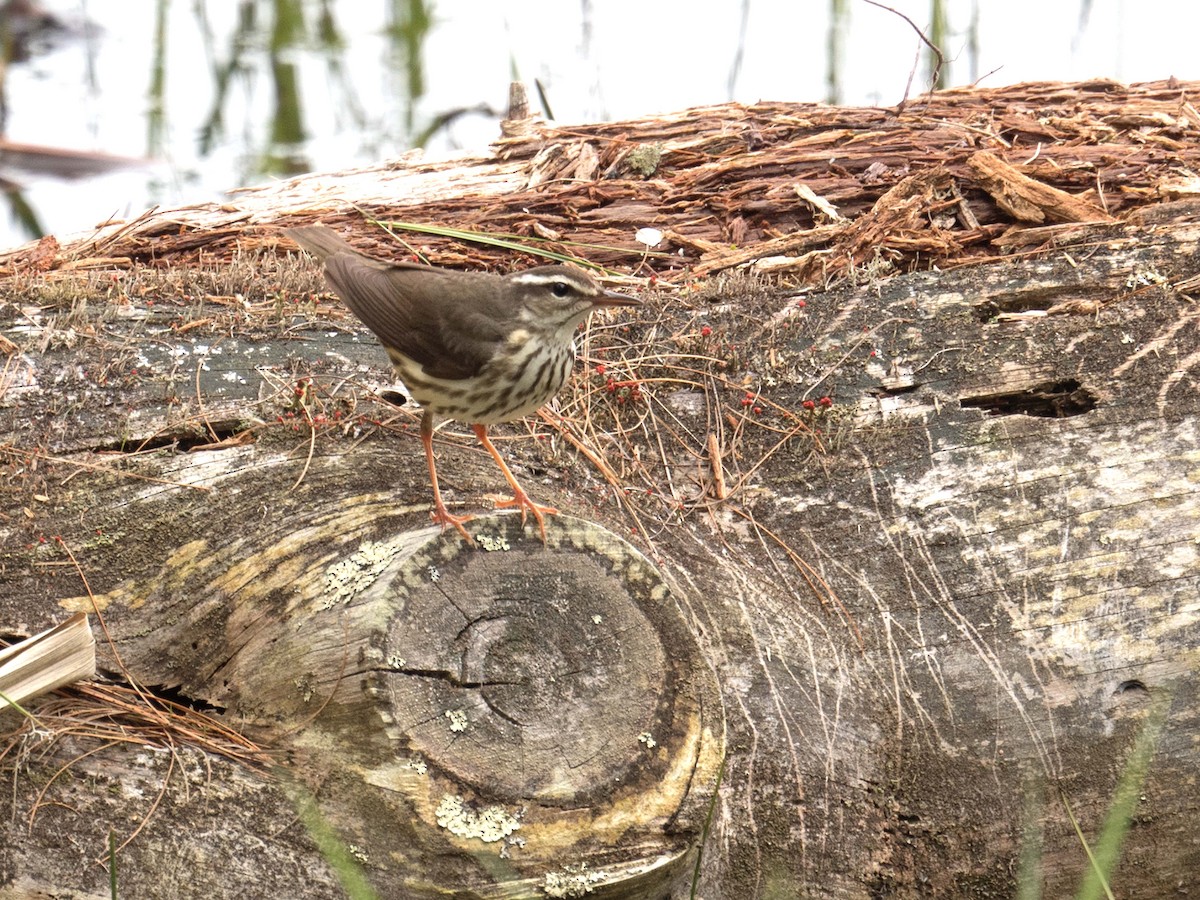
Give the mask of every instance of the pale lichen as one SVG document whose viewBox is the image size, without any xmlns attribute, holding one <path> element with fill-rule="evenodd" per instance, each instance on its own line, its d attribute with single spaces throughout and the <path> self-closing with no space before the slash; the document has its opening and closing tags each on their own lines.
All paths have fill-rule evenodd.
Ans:
<svg viewBox="0 0 1200 900">
<path fill-rule="evenodd" d="M 381 543 L 367 541 L 360 546 L 359 550 L 342 560 L 330 566 L 325 575 L 326 590 L 321 605 L 321 609 L 330 609 L 339 604 L 349 603 L 357 594 L 371 585 L 391 561 L 396 549 Z"/>
<path fill-rule="evenodd" d="M 663 147 L 660 143 L 641 145 L 633 148 L 626 156 L 624 161 L 628 168 L 635 173 L 647 178 L 652 176 L 658 170 L 663 154 Z"/>
<path fill-rule="evenodd" d="M 561 871 L 547 873 L 543 880 L 542 889 L 549 898 L 579 898 L 591 893 L 594 885 L 604 880 L 604 876 L 601 872 L 589 870 L 586 863 L 575 865 L 566 865 Z"/>
<path fill-rule="evenodd" d="M 437 824 L 459 837 L 476 838 L 486 843 L 491 843 L 502 840 L 520 828 L 520 821 L 502 807 L 497 805 L 489 806 L 478 810 L 466 804 L 461 795 L 445 794 L 435 812 Z"/>
<path fill-rule="evenodd" d="M 409 759 L 400 764 L 400 768 L 410 770 L 419 775 L 425 775 L 428 770 L 428 765 L 420 755 L 414 755 Z"/>
<path fill-rule="evenodd" d="M 486 551 L 495 551 L 499 550 L 506 551 L 511 548 L 506 538 L 501 534 L 494 535 L 486 534 L 478 534 L 475 539 Z"/>
</svg>

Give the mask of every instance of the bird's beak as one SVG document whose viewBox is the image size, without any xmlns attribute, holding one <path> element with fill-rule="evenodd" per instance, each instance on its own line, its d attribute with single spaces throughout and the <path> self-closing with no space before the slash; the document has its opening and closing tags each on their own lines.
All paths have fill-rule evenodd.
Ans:
<svg viewBox="0 0 1200 900">
<path fill-rule="evenodd" d="M 642 300 L 639 298 L 611 291 L 604 291 L 601 295 L 594 297 L 592 301 L 594 306 L 599 307 L 638 306 L 642 304 Z"/>
</svg>

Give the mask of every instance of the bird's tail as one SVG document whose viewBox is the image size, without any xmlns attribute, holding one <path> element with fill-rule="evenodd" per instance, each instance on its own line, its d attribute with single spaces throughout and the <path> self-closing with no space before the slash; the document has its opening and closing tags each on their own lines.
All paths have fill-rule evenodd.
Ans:
<svg viewBox="0 0 1200 900">
<path fill-rule="evenodd" d="M 283 233 L 320 262 L 335 254 L 344 252 L 356 255 L 361 255 L 328 226 L 318 224 L 286 228 Z"/>
</svg>

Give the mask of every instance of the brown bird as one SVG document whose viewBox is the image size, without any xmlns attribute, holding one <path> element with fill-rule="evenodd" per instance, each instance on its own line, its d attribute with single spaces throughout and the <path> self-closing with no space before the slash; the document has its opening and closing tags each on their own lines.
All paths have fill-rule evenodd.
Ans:
<svg viewBox="0 0 1200 900">
<path fill-rule="evenodd" d="M 388 262 L 360 254 L 328 227 L 317 225 L 285 229 L 286 235 L 323 263 L 327 282 L 359 319 L 375 334 L 391 359 L 397 375 L 424 412 L 419 426 L 434 494 L 433 521 L 453 526 L 470 542 L 463 524 L 473 517 L 450 514 L 440 494 L 432 444 L 435 416 L 466 421 L 500 468 L 512 490 L 512 499 L 496 503 L 497 508 L 520 507 L 523 523 L 531 512 L 546 542 L 544 517 L 559 511 L 536 503 L 527 495 L 489 439 L 487 425 L 511 421 L 534 412 L 562 388 L 575 362 L 574 331 L 592 310 L 603 307 L 640 305 L 641 300 L 602 289 L 584 273 L 560 266 L 544 266 L 506 275 L 460 272 L 405 262 Z"/>
</svg>

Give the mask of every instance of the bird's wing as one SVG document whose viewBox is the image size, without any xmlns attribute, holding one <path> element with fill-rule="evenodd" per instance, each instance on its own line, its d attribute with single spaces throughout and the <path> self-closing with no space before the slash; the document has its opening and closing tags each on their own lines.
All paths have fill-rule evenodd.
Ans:
<svg viewBox="0 0 1200 900">
<path fill-rule="evenodd" d="M 506 317 L 496 276 L 455 273 L 413 264 L 383 264 L 355 253 L 335 252 L 324 260 L 327 281 L 359 319 L 376 335 L 385 348 L 392 348 L 417 363 L 428 376 L 445 379 L 466 379 L 478 375 L 505 337 L 503 322 Z M 471 278 L 475 283 L 466 285 L 465 293 L 473 298 L 469 304 L 456 300 L 463 291 L 463 278 Z M 443 279 L 453 279 L 453 296 L 448 297 L 445 287 L 438 283 Z"/>
</svg>

